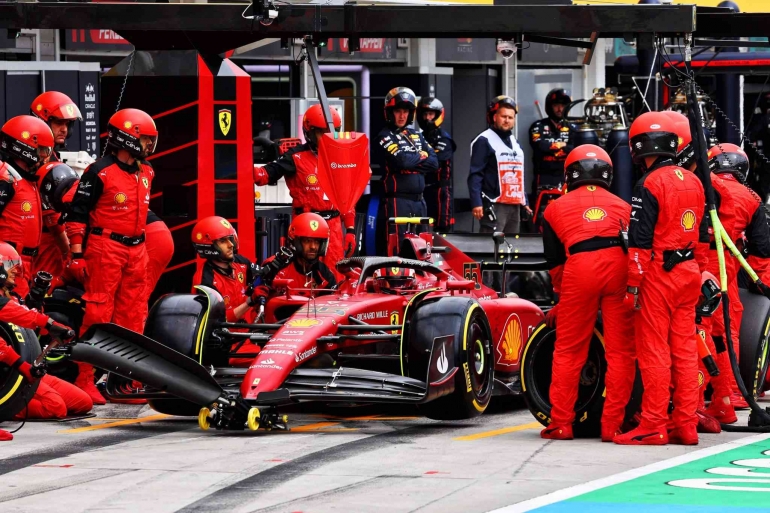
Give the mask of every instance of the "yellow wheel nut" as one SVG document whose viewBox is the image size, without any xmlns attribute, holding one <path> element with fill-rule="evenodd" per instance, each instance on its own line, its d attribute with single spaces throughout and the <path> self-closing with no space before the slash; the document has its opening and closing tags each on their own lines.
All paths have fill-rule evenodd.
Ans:
<svg viewBox="0 0 770 513">
<path fill-rule="evenodd" d="M 247 418 L 247 426 L 250 430 L 255 431 L 259 428 L 260 412 L 258 408 L 251 408 L 248 413 Z"/>
<path fill-rule="evenodd" d="M 211 412 L 209 408 L 203 406 L 199 412 L 198 418 L 198 422 L 199 426 L 202 430 L 208 430 L 210 427 L 210 420 L 209 416 Z"/>
</svg>

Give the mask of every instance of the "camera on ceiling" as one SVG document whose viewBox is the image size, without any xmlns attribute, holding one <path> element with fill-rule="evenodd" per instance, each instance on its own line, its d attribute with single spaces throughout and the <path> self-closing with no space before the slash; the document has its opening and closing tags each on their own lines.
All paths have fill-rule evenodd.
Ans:
<svg viewBox="0 0 770 513">
<path fill-rule="evenodd" d="M 517 46 L 515 40 L 508 40 L 500 39 L 497 43 L 497 52 L 501 54 L 504 59 L 509 59 L 515 54 L 517 50 Z"/>
</svg>

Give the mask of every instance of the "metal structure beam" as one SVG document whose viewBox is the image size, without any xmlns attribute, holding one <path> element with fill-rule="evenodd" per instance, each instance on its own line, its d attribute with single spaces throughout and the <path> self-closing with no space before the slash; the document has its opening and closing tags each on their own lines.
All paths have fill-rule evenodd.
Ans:
<svg viewBox="0 0 770 513">
<path fill-rule="evenodd" d="M 301 5 L 279 5 L 277 18 L 268 26 L 243 17 L 245 10 L 252 11 L 249 3 L 208 4 L 172 3 L 121 3 L 15 2 L 0 4 L 0 28 L 91 29 L 112 29 L 130 41 L 140 50 L 196 49 L 202 53 L 218 53 L 265 38 L 338 37 L 419 37 L 423 38 L 482 37 L 512 38 L 519 33 L 545 36 L 587 38 L 596 31 L 603 37 L 619 37 L 631 33 L 654 33 L 669 35 L 696 31 L 696 8 L 691 5 L 450 5 L 407 6 L 403 5 L 349 5 L 341 6 Z"/>
</svg>

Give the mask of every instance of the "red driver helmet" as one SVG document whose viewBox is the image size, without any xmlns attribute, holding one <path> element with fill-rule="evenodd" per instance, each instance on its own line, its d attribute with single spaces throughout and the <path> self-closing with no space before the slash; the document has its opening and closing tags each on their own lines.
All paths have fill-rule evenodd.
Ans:
<svg viewBox="0 0 770 513">
<path fill-rule="evenodd" d="M 576 187 L 584 185 L 597 185 L 609 190 L 613 176 L 613 168 L 611 159 L 604 149 L 598 146 L 590 144 L 584 144 L 573 149 L 569 154 L 565 162 L 565 181 L 568 187 L 568 190 L 572 190 Z"/>
<path fill-rule="evenodd" d="M 635 119 L 630 128 L 629 137 L 630 152 L 635 163 L 641 163 L 645 157 L 652 156 L 676 158 L 679 139 L 674 121 L 668 115 L 661 112 L 646 112 Z"/>
<path fill-rule="evenodd" d="M 34 99 L 31 105 L 30 110 L 31 114 L 41 119 L 50 125 L 52 121 L 68 121 L 68 127 L 67 138 L 70 138 L 72 134 L 72 128 L 75 121 L 82 121 L 82 116 L 78 107 L 72 99 L 66 95 L 57 91 L 48 91 L 41 94 Z"/>
<path fill-rule="evenodd" d="M 749 166 L 749 161 L 747 155 L 741 148 L 734 144 L 728 143 L 719 143 L 708 150 L 709 168 L 713 173 L 718 174 L 728 173 L 733 174 L 738 181 L 745 183 L 748 174 Z"/>
<path fill-rule="evenodd" d="M 414 288 L 416 281 L 414 269 L 393 267 L 377 269 L 373 275 L 375 292 L 394 293 L 401 290 L 409 290 Z"/>
<path fill-rule="evenodd" d="M 233 260 L 224 257 L 216 246 L 215 242 L 224 238 L 228 238 L 234 247 L 232 252 L 237 253 L 238 249 L 238 237 L 236 231 L 229 221 L 219 216 L 211 216 L 200 220 L 194 227 L 191 236 L 193 245 L 200 256 L 206 259 L 216 259 L 224 262 L 228 262 Z"/>
<path fill-rule="evenodd" d="M 329 129 L 325 119 L 322 106 L 320 104 L 316 104 L 307 109 L 304 115 L 302 124 L 304 136 L 306 141 L 312 149 L 316 150 L 316 141 L 313 132 L 316 130 L 326 133 Z M 330 109 L 333 123 L 335 130 L 339 131 L 341 127 L 341 119 L 338 113 L 335 109 Z"/>
<path fill-rule="evenodd" d="M 0 242 L 0 268 L 0 287 L 5 287 L 8 277 L 8 273 L 11 269 L 16 268 L 19 277 L 23 272 L 23 268 L 21 258 L 15 249 L 9 244 L 4 242 Z"/>
<path fill-rule="evenodd" d="M 702 277 L 701 291 L 696 309 L 697 316 L 708 317 L 712 316 L 718 307 L 721 301 L 721 291 L 716 277 L 708 271 L 703 271 Z"/>
<path fill-rule="evenodd" d="M 158 132 L 155 123 L 149 114 L 141 110 L 128 108 L 120 110 L 111 117 L 108 123 L 108 144 L 114 148 L 127 150 L 131 156 L 138 159 L 145 159 L 157 148 Z M 141 141 L 142 136 L 150 138 L 151 142 L 146 150 L 142 148 Z"/>
<path fill-rule="evenodd" d="M 294 218 L 288 230 L 288 239 L 293 245 L 297 253 L 304 258 L 301 240 L 302 238 L 318 239 L 320 242 L 318 253 L 318 257 L 326 255 L 330 233 L 330 229 L 328 223 L 320 215 L 313 213 L 303 213 Z"/>
<path fill-rule="evenodd" d="M 24 163 L 28 168 L 27 173 L 34 175 L 38 169 L 48 162 L 52 154 L 54 143 L 54 138 L 51 130 L 45 122 L 32 116 L 20 115 L 7 121 L 0 130 L 0 151 L 10 160 L 16 159 Z"/>
<path fill-rule="evenodd" d="M 488 125 L 494 125 L 494 116 L 498 109 L 503 108 L 503 107 L 513 109 L 518 115 L 518 107 L 514 99 L 506 95 L 502 95 L 496 97 L 489 103 L 486 116 Z"/>
</svg>

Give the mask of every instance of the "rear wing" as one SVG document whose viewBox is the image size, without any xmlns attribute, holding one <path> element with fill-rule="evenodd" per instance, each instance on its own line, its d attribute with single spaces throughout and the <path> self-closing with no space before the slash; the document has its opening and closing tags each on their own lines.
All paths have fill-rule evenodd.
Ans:
<svg viewBox="0 0 770 513">
<path fill-rule="evenodd" d="M 434 234 L 435 245 L 440 246 L 447 242 L 474 260 L 481 263 L 483 271 L 501 271 L 504 263 L 506 271 L 514 272 L 535 271 L 547 271 L 548 267 L 545 259 L 542 236 L 538 234 L 504 235 L 500 234 L 466 233 L 454 233 L 442 235 Z"/>
</svg>

